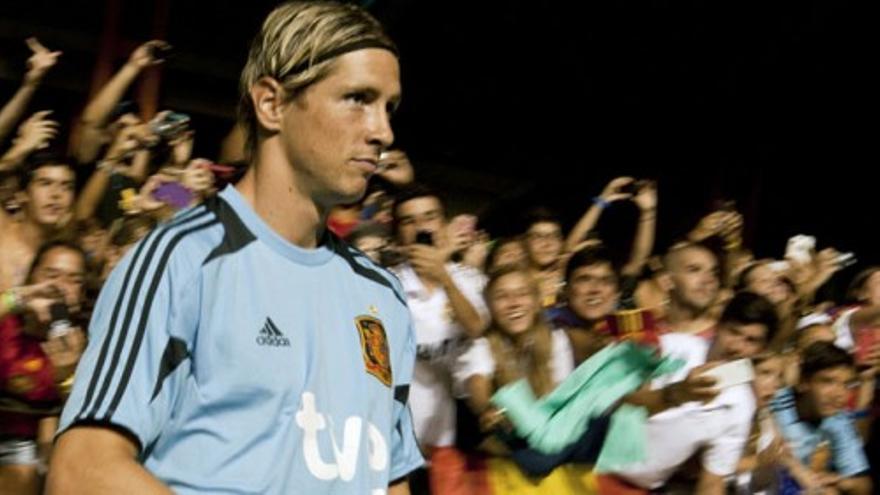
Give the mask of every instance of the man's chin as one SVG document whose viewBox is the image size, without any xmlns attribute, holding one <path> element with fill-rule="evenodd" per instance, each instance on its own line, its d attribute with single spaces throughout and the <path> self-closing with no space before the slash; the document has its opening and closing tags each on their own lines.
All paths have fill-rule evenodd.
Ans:
<svg viewBox="0 0 880 495">
<path fill-rule="evenodd" d="M 365 195 L 366 189 L 366 183 L 361 187 L 353 186 L 345 188 L 339 188 L 335 190 L 326 191 L 316 197 L 318 203 L 328 207 L 351 205 L 358 203 L 362 200 Z"/>
<path fill-rule="evenodd" d="M 692 305 L 696 312 L 702 314 L 708 312 L 712 307 L 712 301 L 700 301 Z"/>
<path fill-rule="evenodd" d="M 355 190 L 351 190 L 340 193 L 339 202 L 338 204 L 345 205 L 357 203 L 361 201 L 365 197 L 366 187 Z"/>
<path fill-rule="evenodd" d="M 57 227 L 61 220 L 60 216 L 59 218 L 48 217 L 44 217 L 42 218 L 37 218 L 36 223 L 43 227 L 49 228 L 53 228 Z"/>
<path fill-rule="evenodd" d="M 831 417 L 841 412 L 841 409 L 835 408 L 831 409 L 820 409 L 819 413 L 820 417 L 825 418 Z"/>
<path fill-rule="evenodd" d="M 548 270 L 554 267 L 556 263 L 556 262 L 555 258 L 547 258 L 549 259 L 544 259 L 540 260 L 537 264 L 540 270 Z"/>
</svg>

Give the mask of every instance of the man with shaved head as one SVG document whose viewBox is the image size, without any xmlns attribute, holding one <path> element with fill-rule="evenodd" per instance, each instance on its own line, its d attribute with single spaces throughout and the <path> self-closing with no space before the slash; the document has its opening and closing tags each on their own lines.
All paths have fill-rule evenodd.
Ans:
<svg viewBox="0 0 880 495">
<path fill-rule="evenodd" d="M 664 257 L 664 262 L 669 290 L 669 303 L 664 324 L 666 331 L 688 333 L 710 337 L 717 322 L 717 316 L 711 311 L 718 297 L 720 289 L 719 263 L 715 254 L 703 244 L 686 242 L 673 245 Z"/>
</svg>

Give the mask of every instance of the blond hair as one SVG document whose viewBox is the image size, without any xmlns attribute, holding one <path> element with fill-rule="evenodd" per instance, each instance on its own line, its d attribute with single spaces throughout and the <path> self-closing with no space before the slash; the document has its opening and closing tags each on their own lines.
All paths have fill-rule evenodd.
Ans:
<svg viewBox="0 0 880 495">
<path fill-rule="evenodd" d="M 263 77 L 270 77 L 280 82 L 289 101 L 307 87 L 329 76 L 335 58 L 347 52 L 362 48 L 382 48 L 397 53 L 395 45 L 385 33 L 380 23 L 367 12 L 354 5 L 326 1 L 312 2 L 297 2 L 284 3 L 272 11 L 265 20 L 260 31 L 252 42 L 247 61 L 240 78 L 239 120 L 245 132 L 247 149 L 249 153 L 255 148 L 258 126 L 254 107 L 249 90 Z"/>
<path fill-rule="evenodd" d="M 555 386 L 550 367 L 553 352 L 551 331 L 541 315 L 540 294 L 538 285 L 528 271 L 516 266 L 501 266 L 491 274 L 485 289 L 485 296 L 488 300 L 497 281 L 510 274 L 519 273 L 528 279 L 536 305 L 536 317 L 519 346 L 515 344 L 505 332 L 499 328 L 493 319 L 486 334 L 495 365 L 494 385 L 498 388 L 523 378 L 527 379 L 535 396 L 540 397 L 552 391 Z"/>
</svg>

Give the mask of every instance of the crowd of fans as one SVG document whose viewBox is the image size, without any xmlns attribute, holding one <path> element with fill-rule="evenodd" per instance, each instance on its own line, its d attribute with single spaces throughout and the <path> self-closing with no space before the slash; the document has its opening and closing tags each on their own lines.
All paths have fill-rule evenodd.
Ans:
<svg viewBox="0 0 880 495">
<path fill-rule="evenodd" d="M 873 476 L 865 446 L 875 442 L 875 388 L 880 356 L 880 267 L 867 267 L 853 279 L 845 301 L 825 300 L 820 288 L 853 259 L 830 248 L 817 252 L 809 236 L 792 239 L 783 260 L 755 259 L 743 241 L 744 218 L 728 204 L 706 214 L 693 229 L 663 253 L 655 254 L 658 196 L 655 182 L 622 176 L 608 183 L 568 233 L 552 212 L 538 208 L 523 217 L 519 235 L 492 239 L 472 213 L 449 218 L 443 196 L 416 181 L 417 171 L 402 149 L 385 151 L 364 200 L 332 212 L 328 228 L 400 278 L 412 316 L 418 349 L 409 405 L 427 467 L 410 479 L 413 493 L 454 494 L 521 493 L 871 493 Z M 235 182 L 242 165 L 191 156 L 196 132 L 187 115 L 167 110 L 146 119 L 124 96 L 143 71 L 160 62 L 166 43 L 155 39 L 142 45 L 85 107 L 65 148 L 56 140 L 60 128 L 49 109 L 31 112 L 33 94 L 61 56 L 29 38 L 31 56 L 20 88 L 0 111 L 0 281 L 0 493 L 38 493 L 51 452 L 57 414 L 75 379 L 75 365 L 88 338 L 89 315 L 103 283 L 119 260 L 154 227 Z M 616 362 L 608 353 L 631 341 L 679 364 L 663 376 L 638 375 L 638 387 L 618 393 L 603 411 L 581 414 L 583 425 L 565 449 L 540 448 L 496 397 L 524 383 L 543 408 L 589 369 Z M 603 212 L 621 202 L 633 202 L 639 212 L 629 256 L 608 252 L 595 229 Z M 625 440 L 640 443 L 631 462 L 599 468 L 607 446 L 622 441 L 614 419 L 629 406 L 643 411 L 640 433 Z M 615 384 L 609 381 L 598 395 L 582 386 L 578 394 L 603 401 Z"/>
</svg>

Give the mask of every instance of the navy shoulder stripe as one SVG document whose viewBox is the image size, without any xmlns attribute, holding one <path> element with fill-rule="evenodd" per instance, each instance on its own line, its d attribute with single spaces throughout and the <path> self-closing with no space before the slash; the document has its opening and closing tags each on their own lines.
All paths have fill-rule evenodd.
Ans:
<svg viewBox="0 0 880 495">
<path fill-rule="evenodd" d="M 164 226 L 155 229 L 139 246 L 130 262 L 112 314 L 81 410 L 77 417 L 81 419 L 95 419 L 104 404 L 121 362 L 125 362 L 125 369 L 105 419 L 110 417 L 125 387 L 139 349 L 156 290 L 165 272 L 165 268 L 175 246 L 187 235 L 216 225 L 218 221 L 206 207 L 197 207 Z M 164 239 L 169 236 L 173 237 L 161 251 L 158 265 L 151 272 L 150 267 Z M 129 338 L 136 314 L 138 314 L 136 333 L 133 340 Z M 149 278 L 149 283 L 145 299 L 141 299 L 142 290 Z M 114 339 L 116 343 L 108 364 L 107 358 Z M 126 306 L 122 323 L 118 323 L 123 305 Z M 131 345 L 124 360 L 125 345 L 131 341 Z M 141 266 L 136 277 L 132 278 L 137 266 Z M 97 385 L 102 375 L 104 377 L 99 390 Z M 144 308 L 137 308 L 142 300 Z"/>
<path fill-rule="evenodd" d="M 120 382 L 104 417 L 107 419 L 111 418 L 119 404 L 127 388 L 143 342 L 148 320 L 151 312 L 151 306 L 168 262 L 175 247 L 184 237 L 198 231 L 206 229 L 218 224 L 219 220 L 214 219 L 194 225 L 176 234 L 165 249 L 153 277 L 146 296 L 144 309 L 141 313 L 136 332 Z"/>
<path fill-rule="evenodd" d="M 406 301 L 402 294 L 397 290 L 389 279 L 377 270 L 359 262 L 356 258 L 358 252 L 355 251 L 342 241 L 334 237 L 333 242 L 335 252 L 348 263 L 354 273 L 391 290 L 395 297 L 405 306 L 407 306 Z M 369 264 L 374 266 L 372 262 L 361 253 Z"/>
<path fill-rule="evenodd" d="M 162 239 L 172 229 L 204 217 L 209 213 L 202 207 L 197 207 L 181 215 L 168 224 L 154 229 L 138 244 L 126 270 L 121 288 L 117 296 L 107 331 L 104 332 L 104 338 L 86 393 L 82 406 L 77 418 L 84 419 L 88 412 L 98 386 L 98 381 L 107 369 L 112 370 L 107 375 L 102 391 L 109 387 L 109 380 L 112 380 L 112 372 L 119 360 L 127 329 L 127 323 L 123 327 L 123 332 L 116 347 L 111 364 L 106 364 L 112 341 L 117 333 L 117 324 L 127 293 L 129 303 L 124 319 L 129 323 L 137 294 L 135 289 L 134 294 L 129 294 L 129 288 L 134 282 L 134 275 L 135 269 L 140 263 L 141 269 L 137 277 L 137 284 L 141 282 L 146 273 L 148 263 Z M 102 392 L 101 397 L 92 409 L 93 414 L 97 410 L 106 392 Z"/>
<path fill-rule="evenodd" d="M 217 195 L 206 202 L 206 206 L 213 211 L 223 226 L 224 234 L 221 242 L 208 256 L 204 261 L 203 265 L 219 257 L 239 251 L 256 239 L 255 235 L 248 229 L 233 208 L 224 200 Z"/>
</svg>

